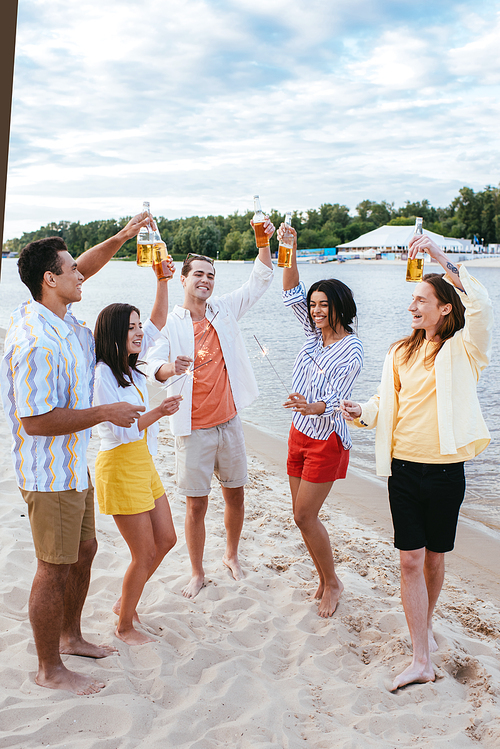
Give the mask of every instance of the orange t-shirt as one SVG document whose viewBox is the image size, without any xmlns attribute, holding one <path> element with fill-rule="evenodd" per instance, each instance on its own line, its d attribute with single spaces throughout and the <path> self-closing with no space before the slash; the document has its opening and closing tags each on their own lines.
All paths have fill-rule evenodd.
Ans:
<svg viewBox="0 0 500 749">
<path fill-rule="evenodd" d="M 194 348 L 195 353 L 194 368 L 199 367 L 193 374 L 193 385 L 191 426 L 192 430 L 212 427 L 227 422 L 237 414 L 227 371 L 218 336 L 214 327 L 205 318 L 197 322 L 193 321 L 195 343 Z M 198 367 L 205 361 L 209 362 L 204 366 Z M 203 347 L 199 351 L 201 341 Z"/>
</svg>

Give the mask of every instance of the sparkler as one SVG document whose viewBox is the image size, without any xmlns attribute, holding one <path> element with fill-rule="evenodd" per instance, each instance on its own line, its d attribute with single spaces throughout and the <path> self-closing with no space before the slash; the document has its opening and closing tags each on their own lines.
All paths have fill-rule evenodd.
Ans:
<svg viewBox="0 0 500 749">
<path fill-rule="evenodd" d="M 211 320 L 206 319 L 208 323 L 200 341 L 198 350 L 195 355 L 192 368 L 188 369 L 184 374 L 186 378 L 183 383 L 180 390 L 180 394 L 181 394 L 189 375 L 193 375 L 194 371 L 198 369 L 206 364 L 210 363 L 212 359 L 205 361 L 198 365 L 194 367 L 194 362 L 197 357 L 204 359 L 209 353 L 208 351 L 203 349 L 203 343 L 206 338 L 211 327 L 213 327 L 212 323 L 219 313 L 219 309 L 214 315 Z"/>
<path fill-rule="evenodd" d="M 202 337 L 199 343 L 199 346 L 198 351 L 195 356 L 195 358 L 202 353 L 202 346 L 205 339 L 208 334 L 208 333 L 213 322 L 219 313 L 219 309 L 210 321 L 207 319 L 208 324 Z"/>
<path fill-rule="evenodd" d="M 276 375 L 278 379 L 286 391 L 288 396 L 290 396 L 290 392 L 289 390 L 284 383 L 270 359 L 268 355 L 266 350 L 263 347 L 255 335 L 254 336 L 254 337 L 261 350 L 263 355 L 268 361 Z"/>
<path fill-rule="evenodd" d="M 159 392 L 149 400 L 151 401 L 163 393 L 164 390 L 178 382 L 184 377 L 188 378 L 188 376 L 193 374 L 194 371 L 204 366 L 212 361 L 212 358 L 207 361 L 203 362 L 192 369 L 188 370 L 182 374 L 172 382 L 168 382 L 164 384 Z M 181 390 L 179 394 L 183 393 L 182 392 L 182 387 Z M 183 383 L 183 387 L 185 383 Z"/>
<path fill-rule="evenodd" d="M 324 375 L 328 382 L 333 386 L 333 384 L 330 379 L 326 374 L 324 370 L 323 370 L 315 359 L 306 351 L 305 352 L 306 354 L 316 366 L 320 372 Z"/>
<path fill-rule="evenodd" d="M 194 366 L 194 360 L 193 363 L 193 367 L 187 370 L 175 380 L 167 383 L 163 386 L 161 391 L 150 400 L 152 400 L 162 393 L 162 391 L 178 382 L 184 377 L 186 378 L 181 387 L 179 394 L 182 394 L 182 390 L 188 377 L 193 374 L 196 370 L 212 361 L 212 359 L 203 362 L 196 366 Z M 210 353 L 202 348 L 205 339 L 212 325 L 213 321 L 217 316 L 219 312 L 219 309 L 214 315 L 211 320 L 207 320 L 207 326 L 200 341 L 198 350 L 194 357 L 195 361 L 198 356 L 202 359 Z"/>
<path fill-rule="evenodd" d="M 306 351 L 305 352 L 306 354 L 316 366 L 318 369 L 320 371 L 331 386 L 334 387 L 333 383 L 332 382 L 326 373 L 320 366 L 316 360 Z M 338 407 L 336 407 L 335 409 L 334 407 L 334 412 L 338 412 L 342 410 Z"/>
<path fill-rule="evenodd" d="M 209 360 L 204 362 L 191 369 L 189 369 L 181 375 L 175 380 L 171 383 L 167 383 L 164 387 L 168 387 L 171 386 L 182 379 L 182 377 L 186 377 L 193 373 L 195 371 L 203 366 L 204 366 L 212 361 L 212 359 Z"/>
</svg>

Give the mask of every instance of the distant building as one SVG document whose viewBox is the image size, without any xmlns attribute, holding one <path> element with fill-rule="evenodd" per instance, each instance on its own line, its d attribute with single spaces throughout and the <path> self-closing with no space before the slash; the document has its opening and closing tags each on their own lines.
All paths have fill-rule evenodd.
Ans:
<svg viewBox="0 0 500 749">
<path fill-rule="evenodd" d="M 395 257 L 407 252 L 410 241 L 414 234 L 414 226 L 393 226 L 386 225 L 362 235 L 353 241 L 339 245 L 337 249 L 340 254 L 348 256 L 354 253 L 361 254 L 365 257 L 378 255 Z M 472 252 L 472 247 L 469 240 L 462 240 L 455 238 L 448 238 L 428 230 L 424 229 L 424 233 L 434 240 L 441 249 L 446 252 L 459 253 Z"/>
</svg>

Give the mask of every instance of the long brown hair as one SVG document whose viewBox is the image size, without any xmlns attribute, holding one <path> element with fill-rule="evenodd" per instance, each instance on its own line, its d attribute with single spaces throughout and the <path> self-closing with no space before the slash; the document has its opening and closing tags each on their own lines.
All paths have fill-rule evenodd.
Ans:
<svg viewBox="0 0 500 749">
<path fill-rule="evenodd" d="M 444 274 L 430 273 L 423 276 L 423 281 L 431 285 L 440 306 L 451 304 L 451 310 L 448 315 L 443 315 L 440 326 L 436 332 L 440 339 L 430 353 L 426 354 L 424 365 L 428 367 L 433 364 L 437 355 L 446 341 L 465 325 L 465 309 L 453 285 L 444 280 Z M 416 353 L 424 341 L 426 335 L 423 329 L 413 330 L 410 335 L 394 343 L 392 347 L 396 347 L 396 352 L 402 350 L 402 363 L 406 365 Z"/>
<path fill-rule="evenodd" d="M 131 370 L 143 374 L 137 367 L 138 359 L 138 354 L 128 354 L 126 347 L 130 321 L 130 315 L 134 310 L 140 317 L 140 312 L 135 306 L 123 303 L 114 303 L 106 307 L 99 313 L 96 323 L 94 332 L 96 348 L 96 362 L 102 361 L 110 367 L 120 387 L 127 387 L 133 384 Z"/>
</svg>

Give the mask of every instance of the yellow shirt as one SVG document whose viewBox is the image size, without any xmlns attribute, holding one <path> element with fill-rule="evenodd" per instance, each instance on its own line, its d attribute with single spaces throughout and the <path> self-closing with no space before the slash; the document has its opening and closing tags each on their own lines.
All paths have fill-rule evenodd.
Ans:
<svg viewBox="0 0 500 749">
<path fill-rule="evenodd" d="M 394 383 L 396 394 L 396 421 L 392 441 L 392 456 L 401 460 L 424 463 L 453 463 L 469 460 L 475 456 L 475 442 L 458 448 L 456 453 L 445 455 L 440 453 L 435 369 L 434 363 L 425 365 L 425 358 L 431 356 L 435 343 L 425 341 L 408 364 L 402 364 L 403 352 L 400 350 L 395 353 L 393 361 Z"/>
</svg>

